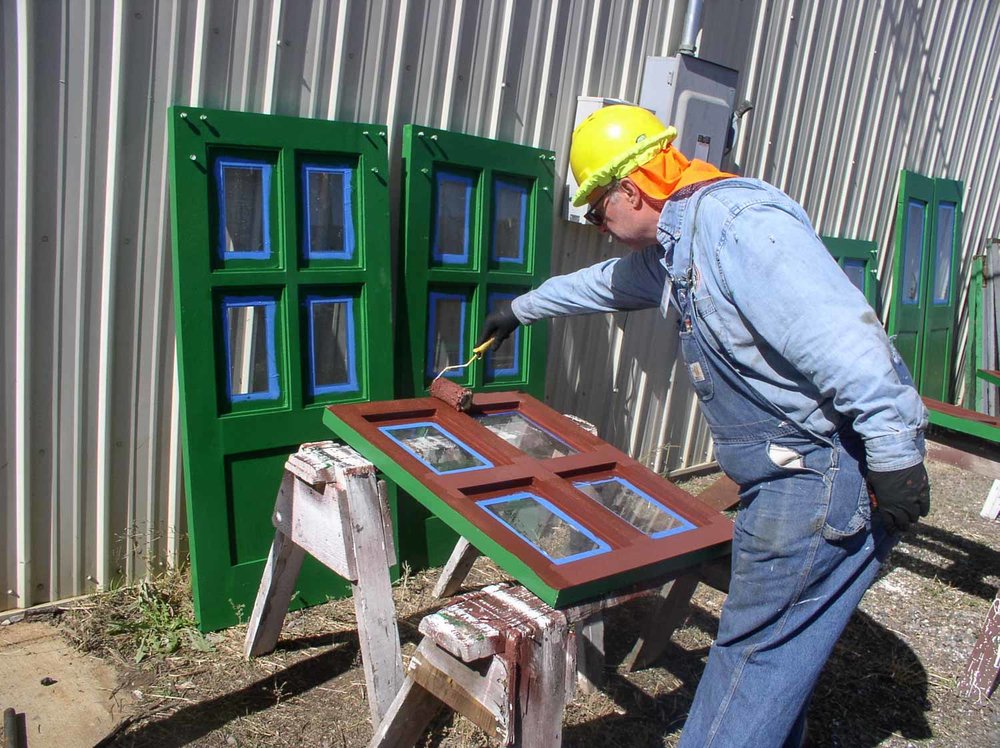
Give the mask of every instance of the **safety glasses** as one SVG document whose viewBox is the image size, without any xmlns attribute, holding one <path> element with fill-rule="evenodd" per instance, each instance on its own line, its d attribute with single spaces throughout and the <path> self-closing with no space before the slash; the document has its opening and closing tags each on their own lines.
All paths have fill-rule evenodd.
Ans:
<svg viewBox="0 0 1000 748">
<path fill-rule="evenodd" d="M 619 181 L 614 181 L 601 195 L 597 200 L 584 215 L 584 219 L 591 224 L 597 227 L 601 226 L 605 223 L 607 201 L 609 197 L 619 185 Z"/>
</svg>

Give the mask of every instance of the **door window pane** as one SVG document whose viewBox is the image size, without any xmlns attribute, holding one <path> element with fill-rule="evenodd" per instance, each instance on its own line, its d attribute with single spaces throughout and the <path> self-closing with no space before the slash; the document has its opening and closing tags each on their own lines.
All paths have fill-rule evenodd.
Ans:
<svg viewBox="0 0 1000 748">
<path fill-rule="evenodd" d="M 307 198 L 305 234 L 305 254 L 307 258 L 349 260 L 353 257 L 355 242 L 352 202 L 352 169 L 348 167 L 338 167 L 307 165 L 303 169 L 303 191 Z"/>
<path fill-rule="evenodd" d="M 446 367 L 466 363 L 465 340 L 467 300 L 464 295 L 438 292 L 431 292 L 428 297 L 429 307 L 427 375 L 433 378 Z M 448 377 L 463 377 L 467 372 L 461 369 L 444 373 Z"/>
<path fill-rule="evenodd" d="M 498 377 L 515 377 L 520 375 L 520 353 L 521 329 L 519 326 L 500 346 L 496 351 L 488 351 L 486 359 L 486 380 L 492 380 Z M 488 314 L 505 308 L 509 309 L 512 301 L 516 295 L 512 293 L 490 293 L 487 300 Z"/>
<path fill-rule="evenodd" d="M 561 564 L 579 560 L 610 550 L 609 546 L 546 500 L 527 492 L 478 502 L 478 504 L 524 540 L 533 546 L 556 564 Z"/>
<path fill-rule="evenodd" d="M 943 202 L 938 205 L 934 272 L 934 304 L 946 305 L 950 303 L 950 289 L 955 227 L 956 203 Z"/>
<path fill-rule="evenodd" d="M 492 463 L 437 424 L 429 422 L 415 423 L 380 427 L 380 431 L 437 474 L 463 472 L 494 467 Z"/>
<path fill-rule="evenodd" d="M 662 537 L 679 533 L 694 529 L 694 525 L 668 509 L 644 492 L 622 478 L 616 477 L 604 480 L 589 482 L 579 482 L 574 484 L 578 489 L 627 522 L 638 530 L 652 537 Z"/>
<path fill-rule="evenodd" d="M 534 459 L 547 459 L 575 454 L 575 450 L 563 441 L 516 411 L 508 411 L 481 416 L 478 420 L 481 424 L 495 434 Z"/>
<path fill-rule="evenodd" d="M 528 196 L 528 186 L 497 179 L 494 184 L 494 214 L 492 260 L 502 263 L 524 263 L 524 253 Z"/>
<path fill-rule="evenodd" d="M 312 395 L 357 390 L 354 322 L 353 311 L 354 299 L 350 297 L 322 297 L 312 296 L 307 298 L 310 357 L 310 389 Z"/>
<path fill-rule="evenodd" d="M 268 259 L 270 255 L 270 218 L 269 214 L 272 164 L 239 159 L 217 159 L 216 164 L 217 198 L 218 202 L 220 231 L 219 244 L 219 255 L 221 259 Z"/>
<path fill-rule="evenodd" d="M 438 172 L 435 186 L 435 215 L 433 253 L 434 260 L 440 263 L 451 264 L 468 264 L 470 257 L 469 250 L 474 181 L 472 177 L 448 172 Z"/>
<path fill-rule="evenodd" d="M 842 266 L 845 273 L 853 285 L 863 293 L 865 292 L 865 270 L 866 264 L 864 260 L 854 259 L 845 259 Z"/>
<path fill-rule="evenodd" d="M 924 226 L 927 204 L 921 200 L 910 199 L 907 206 L 906 219 L 906 233 L 904 237 L 901 299 L 903 304 L 914 305 L 919 303 L 922 249 L 924 237 Z"/>
<path fill-rule="evenodd" d="M 250 400 L 271 400 L 279 398 L 279 389 L 275 353 L 275 327 L 276 299 L 270 298 L 225 297 L 222 302 L 223 328 L 226 356 L 227 392 L 230 402 Z"/>
</svg>

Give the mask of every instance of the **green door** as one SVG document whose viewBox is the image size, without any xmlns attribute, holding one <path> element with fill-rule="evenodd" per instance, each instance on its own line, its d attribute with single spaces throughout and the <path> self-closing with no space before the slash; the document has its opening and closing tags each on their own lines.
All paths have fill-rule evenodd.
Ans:
<svg viewBox="0 0 1000 748">
<path fill-rule="evenodd" d="M 944 401 L 949 400 L 955 315 L 956 276 L 961 230 L 961 183 L 949 180 L 929 178 L 903 170 L 900 179 L 892 298 L 890 304 L 889 333 L 896 336 L 896 345 L 914 376 L 915 384 L 922 395 Z"/>
<path fill-rule="evenodd" d="M 325 404 L 392 397 L 392 355 L 388 297 L 390 286 L 387 226 L 386 143 L 382 127 L 192 108 L 173 107 L 169 114 L 174 273 L 186 496 L 195 611 L 203 631 L 232 625 L 250 612 L 273 534 L 271 515 L 285 460 L 302 443 L 330 438 L 321 420 Z M 347 587 L 331 573 L 308 558 L 300 574 L 294 606 L 319 603 Z"/>
<path fill-rule="evenodd" d="M 825 236 L 820 239 L 854 285 L 862 292 L 870 305 L 875 309 L 877 303 L 876 271 L 875 263 L 877 254 L 876 243 L 869 241 L 838 238 Z"/>
<path fill-rule="evenodd" d="M 954 337 L 961 228 L 961 206 L 962 186 L 960 182 L 936 178 L 927 262 L 928 270 L 923 302 L 925 310 L 919 372 L 919 389 L 922 395 L 945 402 L 951 402 L 951 374 L 954 351 Z"/>
<path fill-rule="evenodd" d="M 444 367 L 468 362 L 487 313 L 542 282 L 549 275 L 553 208 L 554 156 L 550 151 L 409 124 L 404 129 L 404 256 L 397 317 L 398 394 L 424 397 L 432 380 Z M 447 373 L 449 379 L 477 391 L 516 390 L 544 397 L 547 326 L 520 327 L 502 347 L 466 368 Z M 404 531 L 419 534 L 420 522 L 404 520 L 404 505 L 400 504 L 400 552 L 414 551 L 417 565 L 424 561 L 420 548 L 426 542 L 426 561 L 443 562 L 454 543 L 455 535 L 412 500 L 405 503 L 415 519 L 427 518 L 426 537 L 402 538 Z"/>
</svg>

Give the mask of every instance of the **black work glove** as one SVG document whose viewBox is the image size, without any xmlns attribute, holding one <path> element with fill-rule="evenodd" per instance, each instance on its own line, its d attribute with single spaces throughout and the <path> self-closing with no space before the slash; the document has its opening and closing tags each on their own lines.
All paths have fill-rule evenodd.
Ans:
<svg viewBox="0 0 1000 748">
<path fill-rule="evenodd" d="M 923 462 L 916 465 L 899 470 L 880 472 L 868 471 L 867 479 L 873 493 L 877 510 L 887 530 L 891 533 L 904 533 L 919 517 L 928 515 L 930 504 L 930 495 L 928 477 Z"/>
<path fill-rule="evenodd" d="M 495 338 L 491 346 L 490 350 L 496 351 L 499 347 L 521 324 L 510 307 L 506 305 L 487 316 L 484 321 L 482 334 L 476 346 L 481 345 L 491 338 Z"/>
</svg>

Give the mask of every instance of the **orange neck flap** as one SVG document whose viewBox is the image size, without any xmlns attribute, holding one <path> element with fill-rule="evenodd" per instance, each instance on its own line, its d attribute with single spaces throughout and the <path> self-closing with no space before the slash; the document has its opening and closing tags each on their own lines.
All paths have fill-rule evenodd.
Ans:
<svg viewBox="0 0 1000 748">
<path fill-rule="evenodd" d="M 647 196 L 656 200 L 664 200 L 683 188 L 700 182 L 738 176 L 720 170 L 712 164 L 698 159 L 689 160 L 673 147 L 668 146 L 649 161 L 633 170 L 628 176 Z"/>
</svg>

